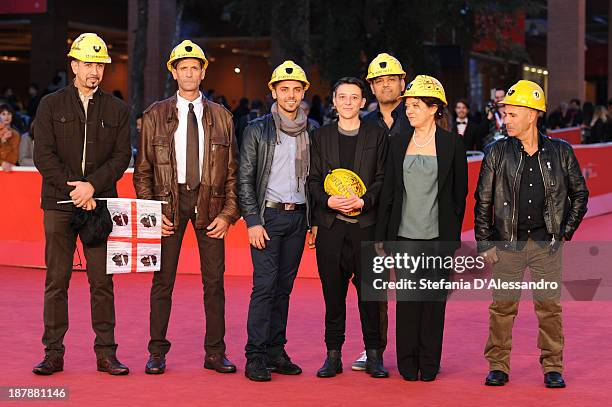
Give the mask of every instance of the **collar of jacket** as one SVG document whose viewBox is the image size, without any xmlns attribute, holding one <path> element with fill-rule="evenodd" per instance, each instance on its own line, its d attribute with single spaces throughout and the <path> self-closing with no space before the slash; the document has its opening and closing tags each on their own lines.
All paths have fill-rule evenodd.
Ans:
<svg viewBox="0 0 612 407">
<path fill-rule="evenodd" d="M 167 112 L 167 122 L 174 122 L 178 123 L 178 117 L 177 98 L 176 93 L 168 99 L 170 106 Z M 203 117 L 207 121 L 202 120 L 202 125 L 210 127 L 213 123 L 212 115 L 210 111 L 210 103 L 207 98 L 201 95 L 203 110 Z"/>
<path fill-rule="evenodd" d="M 71 83 L 67 85 L 69 93 L 71 96 L 73 102 L 77 107 L 77 111 L 79 114 L 81 122 L 85 123 L 85 112 L 81 100 L 79 96 L 79 91 L 75 84 Z M 97 89 L 93 94 L 93 98 L 88 102 L 94 105 L 99 101 L 103 93 L 99 85 Z"/>
<path fill-rule="evenodd" d="M 538 131 L 538 151 L 546 151 L 547 146 L 548 148 L 548 144 L 550 141 L 550 137 L 546 136 L 542 132 Z M 507 136 L 508 139 L 511 144 L 517 151 L 521 151 L 521 141 L 516 137 Z"/>
<path fill-rule="evenodd" d="M 404 103 L 400 102 L 397 107 L 393 109 L 391 113 L 391 116 L 395 119 L 398 117 L 405 108 Z M 383 116 L 380 110 L 380 104 L 378 103 L 376 108 L 375 111 L 376 112 L 378 117 L 382 119 L 384 117 Z"/>
</svg>

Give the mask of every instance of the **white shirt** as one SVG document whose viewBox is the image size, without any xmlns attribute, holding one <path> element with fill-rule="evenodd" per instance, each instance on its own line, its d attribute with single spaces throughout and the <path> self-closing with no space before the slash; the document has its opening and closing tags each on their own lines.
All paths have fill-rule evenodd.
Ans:
<svg viewBox="0 0 612 407">
<path fill-rule="evenodd" d="M 467 125 L 468 120 L 467 116 L 463 119 L 461 119 L 457 118 L 456 122 L 457 130 L 458 134 L 462 136 L 464 135 Z M 465 122 L 465 124 L 462 123 Z M 462 122 L 461 124 L 459 123 Z"/>
<path fill-rule="evenodd" d="M 204 131 L 202 123 L 203 110 L 202 97 L 201 92 L 195 101 L 190 101 L 180 96 L 177 91 L 177 101 L 178 117 L 179 123 L 176 131 L 174 135 L 175 149 L 175 155 L 177 167 L 177 180 L 180 185 L 186 183 L 186 157 L 187 135 L 187 122 L 189 110 L 189 103 L 193 104 L 198 125 L 199 145 L 199 158 L 200 166 L 199 171 L 201 180 L 201 172 L 204 156 Z"/>
</svg>

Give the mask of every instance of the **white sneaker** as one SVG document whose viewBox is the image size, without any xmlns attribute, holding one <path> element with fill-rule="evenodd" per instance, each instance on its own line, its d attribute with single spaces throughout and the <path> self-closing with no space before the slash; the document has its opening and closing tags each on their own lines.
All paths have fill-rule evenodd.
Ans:
<svg viewBox="0 0 612 407">
<path fill-rule="evenodd" d="M 365 371 L 366 369 L 367 356 L 365 351 L 363 351 L 358 358 L 353 362 L 352 367 L 351 365 L 352 370 L 359 371 Z"/>
</svg>

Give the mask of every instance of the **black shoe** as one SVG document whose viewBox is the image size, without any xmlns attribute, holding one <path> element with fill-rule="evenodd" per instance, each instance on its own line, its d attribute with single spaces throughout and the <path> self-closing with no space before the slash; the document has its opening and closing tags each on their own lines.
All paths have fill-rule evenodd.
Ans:
<svg viewBox="0 0 612 407">
<path fill-rule="evenodd" d="M 390 375 L 388 371 L 383 364 L 383 360 L 381 352 L 377 349 L 370 349 L 366 351 L 367 360 L 366 365 L 366 372 L 371 376 L 375 378 L 386 378 Z"/>
<path fill-rule="evenodd" d="M 434 374 L 430 374 L 421 372 L 420 379 L 420 381 L 426 382 L 430 382 L 436 380 L 437 374 L 437 373 Z"/>
<path fill-rule="evenodd" d="M 546 387 L 549 388 L 564 388 L 567 386 L 566 385 L 562 376 L 561 373 L 557 372 L 549 372 L 544 375 L 544 382 Z"/>
<path fill-rule="evenodd" d="M 41 375 L 51 375 L 56 372 L 63 371 L 63 366 L 64 362 L 62 356 L 53 356 L 46 354 L 43 361 L 36 365 L 32 370 L 34 374 Z"/>
<path fill-rule="evenodd" d="M 150 374 L 162 374 L 165 372 L 166 364 L 165 356 L 161 354 L 151 354 L 146 364 L 145 373 Z"/>
<path fill-rule="evenodd" d="M 302 373 L 302 369 L 297 365 L 293 363 L 285 351 L 283 350 L 281 354 L 277 357 L 273 358 L 268 358 L 267 366 L 270 371 L 273 372 L 285 375 L 298 375 Z"/>
<path fill-rule="evenodd" d="M 247 361 L 245 372 L 245 376 L 251 380 L 260 382 L 269 381 L 271 380 L 271 374 L 267 367 L 263 357 L 259 356 Z"/>
<path fill-rule="evenodd" d="M 338 374 L 342 373 L 343 369 L 341 358 L 341 352 L 338 350 L 329 350 L 327 353 L 327 357 L 325 361 L 323 366 L 317 371 L 317 377 L 324 378 L 329 378 L 334 377 Z"/>
<path fill-rule="evenodd" d="M 485 380 L 485 385 L 490 386 L 503 386 L 509 381 L 509 377 L 508 374 L 499 370 L 491 370 Z"/>
<path fill-rule="evenodd" d="M 403 379 L 407 381 L 418 381 L 418 375 L 414 374 L 416 375 L 408 374 L 404 374 L 406 375 L 402 375 Z"/>
<path fill-rule="evenodd" d="M 129 368 L 120 362 L 115 355 L 111 355 L 97 359 L 97 370 L 103 372 L 109 373 L 111 375 L 127 375 L 129 372 Z"/>
</svg>

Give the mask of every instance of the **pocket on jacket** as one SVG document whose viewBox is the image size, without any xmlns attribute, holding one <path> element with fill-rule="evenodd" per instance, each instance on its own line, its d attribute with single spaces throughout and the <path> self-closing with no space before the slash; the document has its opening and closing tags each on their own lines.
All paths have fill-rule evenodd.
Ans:
<svg viewBox="0 0 612 407">
<path fill-rule="evenodd" d="M 64 139 L 72 136 L 75 131 L 76 127 L 75 118 L 72 114 L 59 112 L 61 113 L 54 114 L 52 118 L 53 120 L 53 129 L 54 135 L 58 138 L 62 138 Z"/>
<path fill-rule="evenodd" d="M 99 123 L 100 134 L 99 135 L 99 140 L 104 143 L 110 143 L 114 144 L 116 140 L 119 124 L 116 120 L 110 119 L 101 119 Z"/>
<path fill-rule="evenodd" d="M 170 164 L 170 148 L 168 138 L 165 136 L 154 136 L 152 142 L 154 152 L 155 162 L 157 164 Z"/>
</svg>

